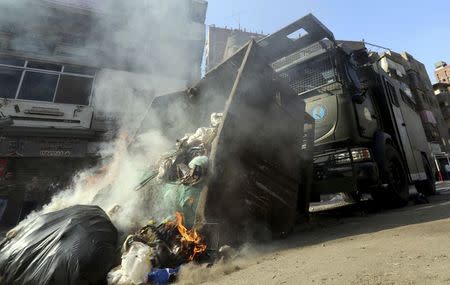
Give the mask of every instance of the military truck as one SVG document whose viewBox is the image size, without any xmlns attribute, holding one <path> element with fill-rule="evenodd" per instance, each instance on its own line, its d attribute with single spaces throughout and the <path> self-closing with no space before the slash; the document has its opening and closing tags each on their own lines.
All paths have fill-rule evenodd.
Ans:
<svg viewBox="0 0 450 285">
<path fill-rule="evenodd" d="M 410 88 L 406 84 L 392 78 L 383 70 L 377 56 L 372 56 L 362 42 L 336 41 L 334 35 L 316 18 L 310 14 L 258 43 L 263 46 L 267 43 L 283 39 L 291 49 L 272 64 L 273 69 L 290 84 L 291 88 L 306 102 L 306 108 L 315 120 L 314 171 L 313 197 L 318 198 L 320 194 L 343 193 L 348 200 L 360 200 L 363 194 L 371 194 L 374 199 L 386 206 L 399 206 L 407 204 L 409 193 L 409 185 L 414 184 L 419 192 L 429 196 L 435 193 L 434 170 L 426 137 Z M 298 38 L 290 40 L 288 36 L 299 32 L 303 34 Z"/>
<path fill-rule="evenodd" d="M 388 207 L 407 204 L 410 184 L 415 184 L 419 191 L 426 194 L 433 194 L 435 189 L 426 136 L 408 86 L 385 73 L 378 62 L 370 57 L 363 43 L 336 41 L 331 32 L 311 14 L 257 42 L 253 40 L 217 67 L 207 73 L 203 79 L 189 89 L 156 98 L 151 107 L 151 119 L 146 120 L 158 124 L 145 127 L 162 129 L 166 136 L 174 139 L 208 124 L 211 113 L 224 112 L 224 119 L 208 152 L 211 168 L 197 208 L 198 221 L 204 224 L 216 224 L 219 228 L 212 231 L 220 233 L 222 241 L 245 240 L 240 236 L 251 228 L 267 228 L 273 233 L 286 233 L 293 227 L 297 216 L 307 217 L 310 199 L 326 193 L 344 193 L 348 199 L 358 200 L 366 192 Z M 309 178 L 313 178 L 312 194 L 309 190 Z M 316 140 L 312 145 L 312 132 Z M 311 163 L 315 168 L 309 173 Z"/>
</svg>

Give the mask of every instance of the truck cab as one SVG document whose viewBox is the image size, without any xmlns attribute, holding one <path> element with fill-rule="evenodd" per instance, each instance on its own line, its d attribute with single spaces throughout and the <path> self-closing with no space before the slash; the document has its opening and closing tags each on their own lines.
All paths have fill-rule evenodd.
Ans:
<svg viewBox="0 0 450 285">
<path fill-rule="evenodd" d="M 273 69 L 286 80 L 294 91 L 305 100 L 308 113 L 315 119 L 314 192 L 316 197 L 321 194 L 341 193 L 353 200 L 359 200 L 362 193 L 369 193 L 376 199 L 390 205 L 401 205 L 406 203 L 408 198 L 409 184 L 415 184 L 419 191 L 425 194 L 431 194 L 435 192 L 429 149 L 420 117 L 416 110 L 414 98 L 408 85 L 389 76 L 383 69 L 377 57 L 370 55 L 363 42 L 336 41 L 332 33 L 326 29 L 314 16 L 310 15 L 291 25 L 291 29 L 297 28 L 305 30 L 310 39 L 272 64 Z"/>
</svg>

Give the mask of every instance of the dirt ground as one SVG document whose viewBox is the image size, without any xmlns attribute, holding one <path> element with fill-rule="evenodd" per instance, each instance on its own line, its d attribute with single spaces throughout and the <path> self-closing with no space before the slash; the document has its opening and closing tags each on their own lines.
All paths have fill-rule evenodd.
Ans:
<svg viewBox="0 0 450 285">
<path fill-rule="evenodd" d="M 368 213 L 356 207 L 346 207 L 342 209 L 313 214 L 310 225 L 301 227 L 286 240 L 274 242 L 264 246 L 251 247 L 242 253 L 242 257 L 230 262 L 210 268 L 185 268 L 182 274 L 181 283 L 190 284 L 198 284 L 206 281 L 210 284 L 450 284 L 450 190 L 442 189 L 437 196 L 430 199 L 431 204 L 415 205 L 411 202 L 408 207 L 396 210 Z"/>
</svg>

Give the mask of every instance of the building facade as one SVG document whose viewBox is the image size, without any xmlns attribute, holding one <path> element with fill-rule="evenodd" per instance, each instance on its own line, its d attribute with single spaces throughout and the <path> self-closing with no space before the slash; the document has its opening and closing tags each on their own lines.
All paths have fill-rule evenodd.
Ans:
<svg viewBox="0 0 450 285">
<path fill-rule="evenodd" d="M 94 163 L 97 158 L 97 145 L 109 138 L 109 130 L 115 128 L 115 122 L 105 118 L 100 106 L 94 104 L 100 79 L 106 84 L 103 73 L 127 74 L 131 79 L 135 77 L 155 77 L 154 82 L 169 81 L 181 88 L 186 84 L 199 78 L 205 40 L 205 22 L 207 2 L 200 0 L 166 1 L 147 0 L 123 1 L 73 0 L 16 0 L 0 2 L 0 181 L 0 199 L 7 202 L 7 209 L 0 222 L 14 224 L 36 206 L 48 201 L 52 186 L 67 182 L 75 172 Z M 180 31 L 178 23 L 171 25 L 172 19 L 166 15 L 178 11 L 173 16 L 183 21 L 186 31 Z M 167 23 L 165 34 L 159 34 L 160 25 Z M 165 47 L 178 46 L 176 51 Z M 171 5 L 176 5 L 179 9 L 171 9 Z M 148 90 L 139 90 L 145 95 Z M 188 51 L 179 55 L 180 50 Z"/>
<path fill-rule="evenodd" d="M 448 129 L 450 134 L 450 83 L 437 83 L 433 85 L 434 93 L 437 99 L 444 119 L 446 123 Z"/>
<path fill-rule="evenodd" d="M 249 41 L 252 39 L 258 40 L 264 37 L 264 35 L 258 33 L 248 32 L 244 30 L 238 29 L 234 29 L 222 28 L 214 26 L 209 26 L 208 31 L 206 45 L 206 72 L 212 69 L 218 65 L 223 61 L 233 54 Z"/>
<path fill-rule="evenodd" d="M 421 116 L 422 121 L 431 149 L 434 154 L 448 152 L 450 148 L 448 129 L 446 122 L 443 116 L 437 99 L 434 95 L 433 87 L 425 67 L 425 65 L 406 52 L 398 53 L 391 51 L 387 51 L 380 54 L 380 59 L 383 69 L 395 78 L 407 85 L 410 91 L 407 95 L 411 97 L 415 103 L 417 110 Z"/>
<path fill-rule="evenodd" d="M 450 67 L 446 62 L 442 61 L 441 61 L 435 64 L 435 74 L 436 78 L 439 83 L 450 84 Z"/>
<path fill-rule="evenodd" d="M 447 127 L 449 134 L 450 134 L 450 83 L 437 83 L 433 85 L 434 92 L 437 99 Z M 450 154 L 443 154 L 436 157 L 436 161 L 441 175 L 443 180 L 450 180 L 450 172 L 447 171 L 450 164 Z"/>
<path fill-rule="evenodd" d="M 448 128 L 450 133 L 450 67 L 445 62 L 441 61 L 434 66 L 436 67 L 435 71 L 436 79 L 439 82 L 433 85 L 434 93 L 438 100 L 441 111 L 445 120 L 447 124 L 447 128 Z"/>
</svg>

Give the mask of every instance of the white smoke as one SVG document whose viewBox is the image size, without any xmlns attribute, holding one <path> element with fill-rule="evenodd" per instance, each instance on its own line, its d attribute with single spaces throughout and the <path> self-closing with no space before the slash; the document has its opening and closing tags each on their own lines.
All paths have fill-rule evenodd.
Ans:
<svg viewBox="0 0 450 285">
<path fill-rule="evenodd" d="M 155 96 L 183 89 L 199 76 L 200 62 L 194 65 L 195 59 L 201 51 L 191 43 L 204 37 L 205 27 L 192 19 L 191 0 L 144 0 L 122 1 L 98 1 L 96 9 L 105 15 L 122 17 L 111 25 L 109 20 L 101 21 L 91 28 L 92 42 L 84 43 L 88 48 L 99 44 L 96 35 L 101 35 L 114 66 L 127 66 L 136 72 L 104 69 L 97 75 L 93 103 L 96 112 L 100 112 L 115 120 L 118 126 L 118 136 L 116 140 L 105 145 L 100 149 L 101 161 L 99 165 L 76 174 L 70 187 L 55 196 L 49 205 L 44 206 L 42 211 L 46 213 L 78 204 L 95 204 L 101 206 L 110 216 L 119 229 L 127 231 L 144 224 L 152 217 L 152 207 L 159 204 L 143 205 L 142 192 L 134 191 L 150 165 L 154 165 L 160 156 L 174 146 L 174 142 L 167 140 L 158 129 L 154 129 L 138 135 L 139 127 L 149 123 L 143 119 L 148 117 L 148 108 Z M 40 10 L 39 15 L 29 14 L 33 19 L 44 17 L 49 11 Z M 23 38 L 18 38 L 13 42 L 19 46 L 22 45 Z M 22 6 L 28 1 L 19 0 Z M 174 113 L 178 110 L 166 110 Z M 26 29 L 32 31 L 32 26 Z M 34 213 L 27 220 L 33 217 Z"/>
</svg>

